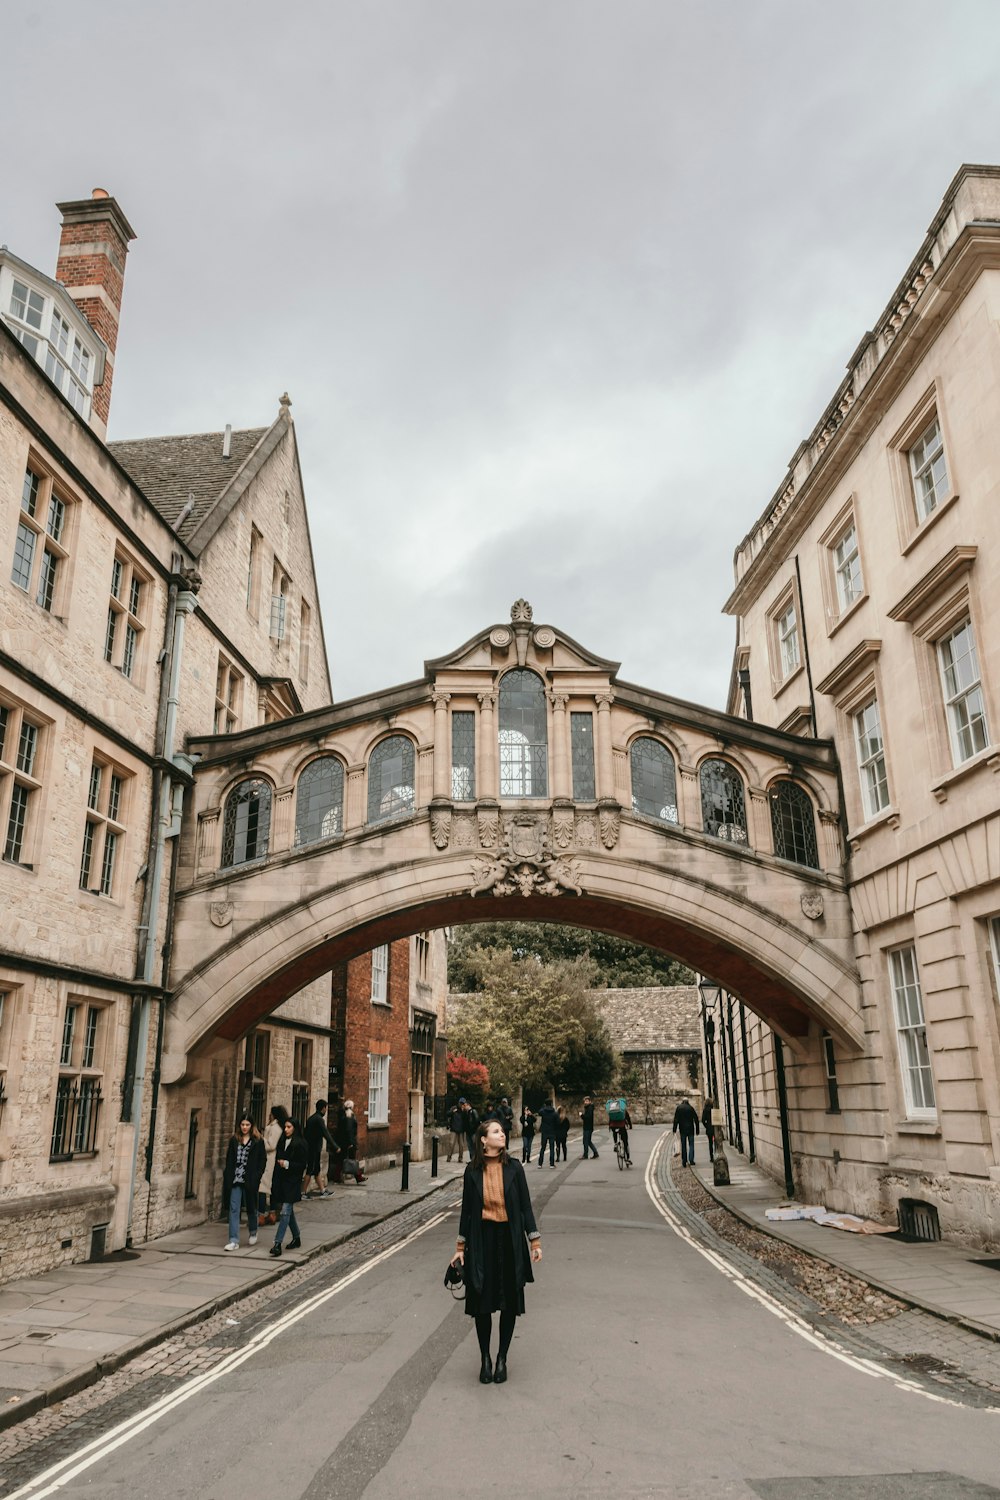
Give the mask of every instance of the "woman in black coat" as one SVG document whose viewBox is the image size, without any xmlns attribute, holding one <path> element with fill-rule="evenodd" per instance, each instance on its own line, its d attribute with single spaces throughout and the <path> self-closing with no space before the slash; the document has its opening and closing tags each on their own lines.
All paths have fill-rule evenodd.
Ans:
<svg viewBox="0 0 1000 1500">
<path fill-rule="evenodd" d="M 223 1213 L 228 1215 L 229 1238 L 224 1248 L 228 1251 L 239 1249 L 239 1231 L 241 1207 L 246 1207 L 250 1246 L 256 1245 L 258 1224 L 258 1192 L 260 1180 L 266 1167 L 266 1149 L 262 1138 L 254 1123 L 247 1114 L 238 1122 L 236 1131 L 229 1141 L 223 1179 Z"/>
<path fill-rule="evenodd" d="M 301 1200 L 303 1179 L 308 1159 L 307 1146 L 298 1121 L 288 1118 L 283 1127 L 283 1135 L 276 1148 L 272 1179 L 271 1202 L 279 1213 L 274 1242 L 269 1253 L 274 1257 L 282 1254 L 282 1242 L 286 1228 L 290 1226 L 293 1237 L 288 1249 L 298 1249 L 301 1244 L 300 1230 L 294 1213 L 294 1205 Z"/>
<path fill-rule="evenodd" d="M 524 1313 L 524 1285 L 534 1280 L 531 1264 L 542 1260 L 541 1238 L 533 1214 L 523 1166 L 508 1156 L 502 1123 L 494 1120 L 484 1122 L 476 1129 L 473 1158 L 465 1171 L 459 1233 L 453 1262 L 464 1265 L 466 1291 L 465 1312 L 474 1317 L 482 1360 L 480 1383 L 504 1383 L 507 1379 L 506 1361 L 517 1315 Z M 493 1312 L 500 1311 L 498 1353 L 495 1365 L 491 1364 L 490 1351 Z"/>
</svg>

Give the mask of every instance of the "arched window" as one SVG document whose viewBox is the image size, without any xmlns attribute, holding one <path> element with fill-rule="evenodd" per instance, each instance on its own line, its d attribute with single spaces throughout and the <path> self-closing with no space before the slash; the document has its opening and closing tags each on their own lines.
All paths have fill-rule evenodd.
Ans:
<svg viewBox="0 0 1000 1500">
<path fill-rule="evenodd" d="M 299 778 L 297 789 L 294 847 L 305 845 L 339 835 L 343 829 L 344 774 L 342 765 L 336 757 L 326 756 L 315 760 L 305 767 Z"/>
<path fill-rule="evenodd" d="M 535 672 L 518 668 L 506 673 L 500 683 L 498 713 L 500 797 L 547 797 L 547 711 L 544 684 Z"/>
<path fill-rule="evenodd" d="M 658 741 L 648 737 L 640 737 L 633 742 L 630 753 L 632 800 L 633 811 L 656 820 L 676 823 L 678 819 L 675 764 L 670 751 Z"/>
<path fill-rule="evenodd" d="M 819 868 L 814 815 L 811 800 L 803 789 L 791 781 L 780 781 L 771 789 L 770 798 L 774 851 L 777 856 L 812 868 Z"/>
<path fill-rule="evenodd" d="M 747 832 L 743 784 L 740 775 L 730 764 L 720 759 L 709 759 L 702 764 L 700 771 L 700 785 L 704 831 L 715 837 L 743 844 L 747 843 Z"/>
<path fill-rule="evenodd" d="M 368 809 L 367 822 L 371 824 L 408 814 L 413 810 L 415 799 L 414 750 L 412 742 L 405 736 L 395 735 L 379 742 L 371 754 L 368 765 Z"/>
<path fill-rule="evenodd" d="M 235 786 L 226 801 L 223 828 L 221 864 L 225 867 L 264 858 L 267 854 L 268 848 L 272 796 L 269 784 L 261 779 L 248 779 Z"/>
</svg>

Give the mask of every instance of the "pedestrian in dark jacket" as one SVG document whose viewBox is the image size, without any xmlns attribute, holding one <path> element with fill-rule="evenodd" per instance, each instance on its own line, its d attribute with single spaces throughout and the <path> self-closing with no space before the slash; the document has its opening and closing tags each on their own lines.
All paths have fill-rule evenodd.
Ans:
<svg viewBox="0 0 1000 1500">
<path fill-rule="evenodd" d="M 497 1113 L 504 1130 L 508 1148 L 513 1127 L 514 1119 L 513 1111 L 507 1098 L 503 1096 L 497 1108 Z"/>
<path fill-rule="evenodd" d="M 596 1160 L 599 1154 L 593 1145 L 592 1140 L 594 1125 L 594 1105 L 591 1096 L 586 1096 L 583 1101 L 583 1107 L 580 1113 L 583 1135 L 583 1160 L 591 1153 Z"/>
<path fill-rule="evenodd" d="M 480 1383 L 503 1383 L 507 1381 L 507 1356 L 517 1316 L 524 1313 L 524 1284 L 534 1281 L 531 1264 L 542 1260 L 541 1238 L 536 1225 L 522 1164 L 509 1158 L 500 1121 L 483 1122 L 476 1133 L 473 1159 L 465 1171 L 459 1232 L 453 1261 L 465 1265 L 465 1312 L 475 1318 L 481 1358 Z M 491 1361 L 492 1313 L 499 1312 L 499 1346 L 495 1365 Z"/>
<path fill-rule="evenodd" d="M 701 1117 L 701 1123 L 704 1129 L 708 1145 L 710 1162 L 714 1161 L 715 1150 L 714 1117 L 715 1101 L 710 1096 L 705 1102 Z"/>
<path fill-rule="evenodd" d="M 694 1162 L 694 1137 L 700 1130 L 698 1115 L 686 1097 L 676 1107 L 673 1123 L 673 1133 L 680 1132 L 682 1166 L 686 1167 Z"/>
<path fill-rule="evenodd" d="M 357 1143 L 358 1139 L 358 1124 L 353 1100 L 349 1099 L 344 1101 L 341 1117 L 338 1123 L 335 1138 L 342 1154 L 341 1159 L 343 1173 L 354 1177 L 355 1181 L 360 1184 L 367 1181 L 358 1157 Z"/>
<path fill-rule="evenodd" d="M 550 1166 L 555 1167 L 555 1151 L 557 1131 L 557 1119 L 556 1110 L 548 1100 L 540 1109 L 538 1116 L 540 1131 L 540 1152 L 538 1160 L 539 1168 L 542 1165 L 547 1145 L 549 1150 Z"/>
<path fill-rule="evenodd" d="M 462 1109 L 467 1144 L 470 1160 L 472 1158 L 475 1134 L 480 1122 L 480 1118 L 474 1107 L 466 1100 L 461 1100 L 460 1105 Z"/>
<path fill-rule="evenodd" d="M 451 1162 L 454 1153 L 457 1149 L 459 1163 L 463 1163 L 467 1136 L 465 1124 L 465 1114 L 463 1108 L 467 1101 L 460 1097 L 448 1116 L 448 1127 L 450 1134 L 447 1153 L 447 1161 Z"/>
<path fill-rule="evenodd" d="M 236 1131 L 229 1141 L 223 1177 L 223 1210 L 228 1216 L 229 1239 L 224 1248 L 227 1252 L 239 1249 L 239 1229 L 241 1206 L 246 1208 L 250 1246 L 257 1243 L 258 1217 L 258 1188 L 267 1164 L 267 1154 L 263 1139 L 249 1115 L 243 1115 L 238 1123 Z"/>
<path fill-rule="evenodd" d="M 307 1162 L 307 1148 L 298 1121 L 288 1118 L 283 1128 L 283 1139 L 278 1142 L 272 1178 L 272 1204 L 280 1211 L 274 1241 L 269 1253 L 273 1256 L 281 1256 L 285 1229 L 291 1227 L 292 1237 L 288 1249 L 298 1249 L 301 1244 L 300 1230 L 294 1212 L 294 1206 L 302 1198 L 302 1181 Z"/>
<path fill-rule="evenodd" d="M 557 1159 L 567 1160 L 568 1140 L 570 1122 L 567 1112 L 561 1105 L 557 1111 L 556 1136 L 556 1155 Z"/>
<path fill-rule="evenodd" d="M 315 1107 L 315 1111 L 306 1121 L 304 1131 L 307 1154 L 307 1162 L 303 1190 L 305 1196 L 330 1197 L 330 1193 L 326 1188 L 321 1174 L 322 1154 L 324 1143 L 329 1150 L 335 1151 L 335 1144 L 327 1126 L 325 1118 L 328 1106 L 327 1099 L 317 1099 Z M 309 1181 L 314 1181 L 316 1185 L 315 1192 L 308 1192 Z"/>
<path fill-rule="evenodd" d="M 522 1162 L 530 1162 L 532 1157 L 533 1141 L 535 1132 L 536 1118 L 535 1114 L 530 1108 L 526 1107 L 521 1111 L 520 1122 L 522 1130 Z"/>
</svg>

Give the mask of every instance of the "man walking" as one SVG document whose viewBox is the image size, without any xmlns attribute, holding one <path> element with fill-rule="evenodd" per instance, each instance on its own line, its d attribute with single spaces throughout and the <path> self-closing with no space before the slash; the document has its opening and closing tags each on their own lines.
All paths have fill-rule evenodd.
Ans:
<svg viewBox="0 0 1000 1500">
<path fill-rule="evenodd" d="M 535 1132 L 536 1118 L 535 1113 L 526 1105 L 520 1116 L 520 1122 L 522 1129 L 522 1162 L 527 1163 L 531 1161 L 533 1153 L 533 1140 Z"/>
<path fill-rule="evenodd" d="M 467 1102 L 461 1097 L 450 1111 L 448 1118 L 448 1129 L 450 1133 L 447 1152 L 447 1162 L 451 1162 L 454 1153 L 457 1149 L 459 1165 L 463 1162 L 466 1137 L 465 1118 L 462 1106 Z"/>
<path fill-rule="evenodd" d="M 538 1115 L 541 1141 L 538 1165 L 542 1167 L 546 1148 L 548 1145 L 550 1166 L 555 1167 L 555 1156 L 557 1132 L 557 1116 L 556 1111 L 551 1102 L 547 1100 L 542 1106 Z"/>
<path fill-rule="evenodd" d="M 504 1131 L 508 1149 L 512 1132 L 514 1120 L 513 1110 L 507 1098 L 502 1097 L 497 1112 Z"/>
<path fill-rule="evenodd" d="M 715 1106 L 715 1100 L 708 1096 L 705 1101 L 701 1117 L 701 1122 L 706 1134 L 709 1152 L 709 1162 L 714 1161 L 715 1152 L 714 1125 L 713 1113 Z"/>
<path fill-rule="evenodd" d="M 328 1105 L 327 1099 L 317 1099 L 314 1112 L 305 1123 L 304 1131 L 307 1154 L 306 1174 L 302 1186 L 302 1194 L 306 1197 L 328 1197 L 333 1196 L 325 1186 L 321 1173 L 322 1148 L 325 1143 L 328 1150 L 336 1154 L 337 1148 L 326 1124 L 325 1117 Z M 310 1181 L 314 1181 L 316 1186 L 314 1193 L 307 1190 Z"/>
<path fill-rule="evenodd" d="M 673 1126 L 673 1133 L 680 1132 L 682 1166 L 686 1167 L 694 1163 L 694 1139 L 700 1128 L 697 1114 L 686 1097 L 678 1105 L 675 1111 Z"/>
<path fill-rule="evenodd" d="M 459 1104 L 463 1114 L 463 1120 L 469 1155 L 471 1161 L 474 1148 L 474 1136 L 480 1122 L 480 1118 L 476 1110 L 464 1097 Z"/>
<path fill-rule="evenodd" d="M 593 1144 L 592 1140 L 594 1125 L 594 1104 L 591 1096 L 586 1096 L 583 1101 L 583 1107 L 580 1113 L 583 1132 L 583 1159 L 587 1159 L 591 1153 L 596 1160 L 599 1154 Z"/>
</svg>

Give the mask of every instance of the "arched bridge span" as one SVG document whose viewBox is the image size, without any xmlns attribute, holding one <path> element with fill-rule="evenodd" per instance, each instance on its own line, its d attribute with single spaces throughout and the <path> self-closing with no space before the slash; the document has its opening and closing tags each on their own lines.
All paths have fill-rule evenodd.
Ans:
<svg viewBox="0 0 1000 1500">
<path fill-rule="evenodd" d="M 594 656 L 554 628 L 534 625 L 529 607 L 519 600 L 509 625 L 491 626 L 407 685 L 238 734 L 197 739 L 188 748 L 199 757 L 179 860 L 164 1079 L 182 1080 L 192 1057 L 215 1036 L 237 1038 L 298 988 L 342 959 L 424 928 L 487 920 L 562 921 L 628 936 L 664 950 L 724 983 L 791 1040 L 817 1022 L 852 1051 L 862 1046 L 858 985 L 843 876 L 835 759 L 830 743 L 800 739 L 619 681 L 617 664 Z"/>
</svg>

